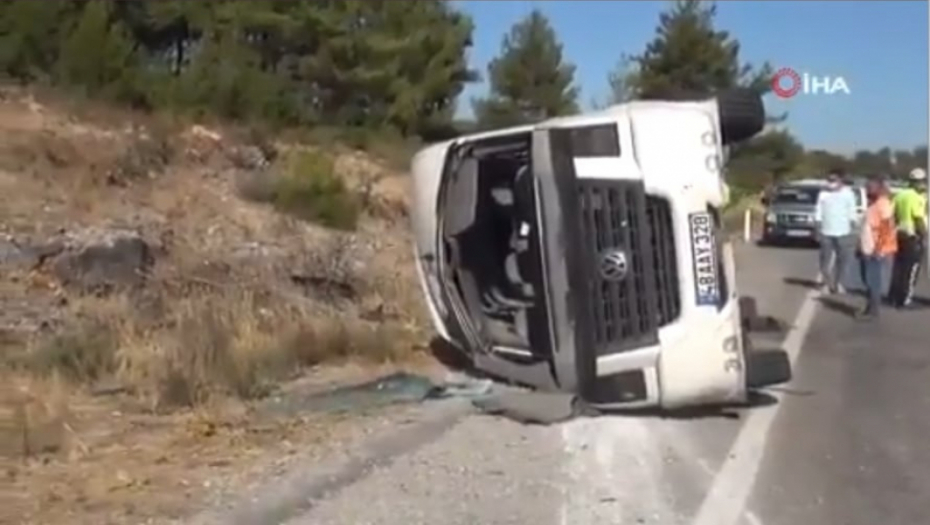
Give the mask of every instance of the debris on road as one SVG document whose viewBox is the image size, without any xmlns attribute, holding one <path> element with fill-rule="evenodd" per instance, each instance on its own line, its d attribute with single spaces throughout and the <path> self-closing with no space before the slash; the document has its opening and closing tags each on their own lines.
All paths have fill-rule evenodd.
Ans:
<svg viewBox="0 0 930 525">
<path fill-rule="evenodd" d="M 437 390 L 433 392 L 433 397 L 440 398 L 458 397 L 461 398 L 474 398 L 479 399 L 492 393 L 494 383 L 489 379 L 479 379 L 462 374 L 453 374 L 447 376 L 441 387 Z"/>
<path fill-rule="evenodd" d="M 439 384 L 424 376 L 402 372 L 398 372 L 363 383 L 283 397 L 272 398 L 268 406 L 269 412 L 279 415 L 294 416 L 304 412 L 345 412 L 350 411 L 361 412 L 390 405 L 418 403 L 434 399 L 461 398 L 477 398 L 491 394 L 493 382 L 486 379 L 477 379 L 466 376 L 451 376 L 445 381 Z"/>
<path fill-rule="evenodd" d="M 493 396 L 473 401 L 473 405 L 486 414 L 504 417 L 525 424 L 548 425 L 567 421 L 579 417 L 588 417 L 600 415 L 596 409 L 585 402 L 579 397 L 571 394 L 561 393 L 521 391 L 501 392 Z"/>
</svg>

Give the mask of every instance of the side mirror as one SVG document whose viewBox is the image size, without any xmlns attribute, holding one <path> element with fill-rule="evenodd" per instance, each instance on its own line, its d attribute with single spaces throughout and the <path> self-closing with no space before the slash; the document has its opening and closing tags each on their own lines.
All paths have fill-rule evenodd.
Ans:
<svg viewBox="0 0 930 525">
<path fill-rule="evenodd" d="M 769 202 L 769 198 L 765 196 L 764 195 L 761 199 L 761 203 L 765 206 L 768 206 Z"/>
</svg>

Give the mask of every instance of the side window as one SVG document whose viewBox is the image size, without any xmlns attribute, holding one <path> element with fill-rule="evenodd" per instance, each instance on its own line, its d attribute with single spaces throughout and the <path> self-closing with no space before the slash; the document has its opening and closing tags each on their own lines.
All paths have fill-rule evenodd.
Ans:
<svg viewBox="0 0 930 525">
<path fill-rule="evenodd" d="M 570 129 L 573 157 L 578 158 L 603 157 L 620 157 L 619 135 L 617 125 L 611 123 L 571 128 Z"/>
</svg>

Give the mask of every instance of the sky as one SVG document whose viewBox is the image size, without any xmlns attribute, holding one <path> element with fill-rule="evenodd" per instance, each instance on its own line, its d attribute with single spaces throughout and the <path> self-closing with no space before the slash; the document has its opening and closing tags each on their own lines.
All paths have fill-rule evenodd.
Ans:
<svg viewBox="0 0 930 525">
<path fill-rule="evenodd" d="M 778 0 L 730 0 L 717 2 L 716 28 L 727 31 L 741 43 L 740 60 L 753 64 L 769 63 L 775 70 L 785 67 L 817 77 L 842 78 L 850 92 L 798 94 L 785 100 L 772 94 L 765 96 L 766 109 L 773 114 L 788 113 L 787 127 L 809 149 L 820 148 L 846 154 L 862 149 L 878 149 L 885 146 L 906 149 L 928 142 L 928 96 L 928 2 L 917 0 L 802 1 Z M 575 79 L 582 92 L 579 102 L 588 108 L 593 99 L 604 99 L 608 93 L 607 76 L 623 54 L 639 54 L 654 36 L 659 13 L 668 7 L 668 2 L 643 0 L 459 0 L 454 3 L 471 15 L 475 23 L 474 46 L 470 52 L 470 63 L 485 76 L 488 62 L 499 53 L 503 35 L 534 8 L 542 10 L 550 20 L 562 42 L 564 57 L 576 65 Z M 487 84 L 481 83 L 468 86 L 460 102 L 460 114 L 471 114 L 471 98 L 487 94 Z"/>
</svg>

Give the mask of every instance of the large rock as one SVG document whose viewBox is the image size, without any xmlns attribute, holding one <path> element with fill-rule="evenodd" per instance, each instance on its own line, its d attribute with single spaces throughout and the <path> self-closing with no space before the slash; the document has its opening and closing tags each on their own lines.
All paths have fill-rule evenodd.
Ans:
<svg viewBox="0 0 930 525">
<path fill-rule="evenodd" d="M 85 231 L 68 239 L 65 250 L 55 257 L 51 265 L 52 272 L 66 286 L 88 292 L 96 292 L 109 291 L 115 288 L 137 286 L 143 284 L 154 261 L 154 249 L 136 232 L 108 230 Z"/>
<path fill-rule="evenodd" d="M 6 266 L 12 269 L 30 270 L 40 266 L 46 261 L 62 252 L 66 248 L 62 242 L 57 240 L 45 243 L 37 244 L 24 243 L 20 244 L 13 240 L 9 240 L 5 241 L 0 238 L 0 267 Z"/>
<path fill-rule="evenodd" d="M 28 264 L 30 258 L 26 252 L 17 244 L 11 239 L 0 237 L 0 267 L 5 266 L 18 266 Z"/>
</svg>

